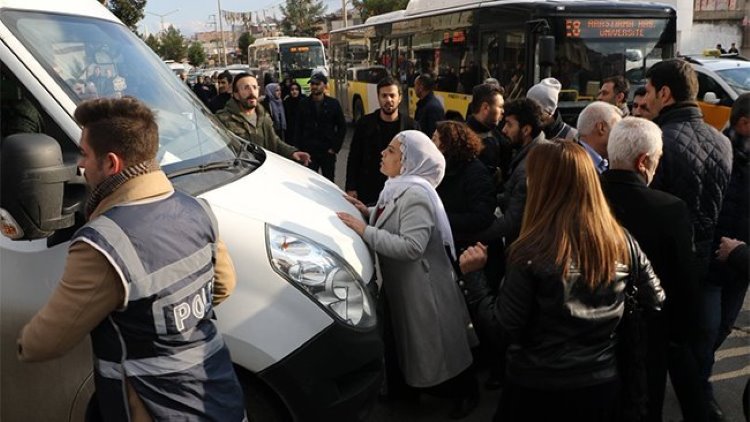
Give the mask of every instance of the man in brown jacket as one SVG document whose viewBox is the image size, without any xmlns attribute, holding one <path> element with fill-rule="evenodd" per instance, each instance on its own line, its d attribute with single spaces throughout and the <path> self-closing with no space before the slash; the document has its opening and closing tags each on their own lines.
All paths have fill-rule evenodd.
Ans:
<svg viewBox="0 0 750 422">
<path fill-rule="evenodd" d="M 207 203 L 175 191 L 155 160 L 158 144 L 158 129 L 153 112 L 137 99 L 127 97 L 122 99 L 97 99 L 80 104 L 74 115 L 82 127 L 79 165 L 92 192 L 86 207 L 87 222 L 73 237 L 62 278 L 49 301 L 22 330 L 18 342 L 18 358 L 28 362 L 50 360 L 63 355 L 91 333 L 98 410 L 104 420 L 125 420 L 142 421 L 179 417 L 183 420 L 245 420 L 242 392 L 225 345 L 212 320 L 213 308 L 229 296 L 234 289 L 236 281 L 233 264 L 224 244 L 219 238 L 216 221 Z"/>
</svg>

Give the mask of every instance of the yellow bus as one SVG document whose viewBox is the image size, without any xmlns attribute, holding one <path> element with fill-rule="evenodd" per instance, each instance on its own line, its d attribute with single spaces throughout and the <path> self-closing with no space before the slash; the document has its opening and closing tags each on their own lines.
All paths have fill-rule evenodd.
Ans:
<svg viewBox="0 0 750 422">
<path fill-rule="evenodd" d="M 316 38 L 290 37 L 268 37 L 258 39 L 248 47 L 248 55 L 249 67 L 258 69 L 260 82 L 262 86 L 271 81 L 279 81 L 289 76 L 300 84 L 304 93 L 309 94 L 308 80 L 314 70 L 328 71 L 324 47 L 321 41 Z"/>
<path fill-rule="evenodd" d="M 547 76 L 553 76 L 563 84 L 559 106 L 565 120 L 574 120 L 579 111 L 595 98 L 603 78 L 623 74 L 636 86 L 646 84 L 642 77 L 649 65 L 659 60 L 673 57 L 676 38 L 676 11 L 669 5 L 642 2 L 606 2 L 591 0 L 542 1 L 528 0 L 475 1 L 471 0 L 411 0 L 406 9 L 369 18 L 364 24 L 332 31 L 329 40 L 329 55 L 332 63 L 330 88 L 341 103 L 348 118 L 354 120 L 377 109 L 377 101 L 371 98 L 376 80 L 367 80 L 372 70 L 381 68 L 400 82 L 406 93 L 409 113 L 413 116 L 417 99 L 413 90 L 414 79 L 422 72 L 431 72 L 437 79 L 436 95 L 446 110 L 456 112 L 465 117 L 473 87 L 490 77 L 497 79 L 504 89 L 506 101 L 524 96 L 530 86 Z M 361 69 L 366 69 L 363 77 L 359 77 Z"/>
</svg>

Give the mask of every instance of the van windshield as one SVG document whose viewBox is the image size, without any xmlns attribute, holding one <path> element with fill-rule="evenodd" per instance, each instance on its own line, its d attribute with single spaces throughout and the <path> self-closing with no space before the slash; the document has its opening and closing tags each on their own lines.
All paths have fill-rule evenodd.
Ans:
<svg viewBox="0 0 750 422">
<path fill-rule="evenodd" d="M 0 18 L 18 39 L 68 94 L 71 100 L 77 104 L 90 98 L 133 96 L 147 103 L 157 113 L 160 143 L 158 159 L 166 171 L 235 157 L 233 150 L 228 147 L 231 138 L 223 127 L 158 56 L 142 41 L 123 25 L 105 20 L 77 16 L 21 11 L 6 11 Z"/>
</svg>

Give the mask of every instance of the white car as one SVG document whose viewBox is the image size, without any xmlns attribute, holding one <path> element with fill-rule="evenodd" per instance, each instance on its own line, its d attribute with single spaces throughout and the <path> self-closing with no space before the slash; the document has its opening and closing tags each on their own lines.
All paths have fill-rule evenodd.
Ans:
<svg viewBox="0 0 750 422">
<path fill-rule="evenodd" d="M 728 123 L 730 111 L 735 99 L 740 95 L 750 91 L 750 61 L 739 56 L 723 55 L 718 57 L 714 56 L 689 56 L 685 57 L 692 65 L 697 74 L 699 86 L 698 99 L 706 121 L 721 131 Z"/>
<path fill-rule="evenodd" d="M 233 137 L 144 43 L 96 0 L 0 0 L 0 69 L 2 100 L 26 104 L 25 111 L 44 120 L 44 128 L 29 130 L 42 133 L 4 134 L 0 147 L 0 272 L 0 316 L 3 348 L 0 363 L 0 421 L 82 421 L 93 391 L 91 350 L 88 339 L 59 359 L 33 364 L 18 362 L 14 345 L 21 328 L 46 303 L 62 274 L 70 238 L 84 219 L 85 187 L 76 167 L 81 130 L 72 117 L 76 106 L 90 94 L 73 88 L 76 81 L 90 77 L 95 66 L 113 75 L 114 96 L 133 95 L 157 111 L 160 141 L 158 160 L 177 189 L 207 199 L 217 216 L 221 233 L 236 266 L 238 279 L 235 293 L 216 309 L 218 326 L 227 343 L 246 394 L 250 420 L 358 420 L 367 409 L 381 385 L 382 344 L 376 324 L 375 306 L 369 290 L 375 284 L 373 261 L 365 242 L 338 219 L 335 211 L 356 212 L 333 183 L 300 165 L 247 143 L 240 153 L 228 147 L 230 143 L 244 142 Z"/>
</svg>

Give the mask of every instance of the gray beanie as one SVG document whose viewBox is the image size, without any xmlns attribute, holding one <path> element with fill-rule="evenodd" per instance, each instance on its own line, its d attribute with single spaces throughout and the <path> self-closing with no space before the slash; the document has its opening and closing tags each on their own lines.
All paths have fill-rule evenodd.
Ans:
<svg viewBox="0 0 750 422">
<path fill-rule="evenodd" d="M 536 101 L 541 107 L 543 111 L 551 115 L 554 114 L 557 107 L 558 100 L 558 96 L 562 87 L 560 82 L 554 78 L 546 78 L 530 88 L 527 93 L 526 97 Z"/>
</svg>

